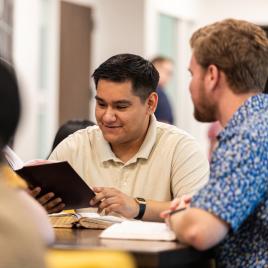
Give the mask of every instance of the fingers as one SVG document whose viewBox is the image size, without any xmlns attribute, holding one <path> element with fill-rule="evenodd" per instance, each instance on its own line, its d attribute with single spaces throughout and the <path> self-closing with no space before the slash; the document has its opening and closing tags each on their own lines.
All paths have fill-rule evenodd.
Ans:
<svg viewBox="0 0 268 268">
<path fill-rule="evenodd" d="M 189 206 L 192 200 L 192 196 L 186 195 L 187 196 L 183 196 L 184 201 L 186 206 Z"/>
<path fill-rule="evenodd" d="M 47 211 L 49 214 L 52 213 L 56 213 L 60 212 L 64 209 L 65 205 L 64 203 L 59 203 L 59 204 L 53 207 L 51 206 L 52 205 L 44 206 Z"/>
<path fill-rule="evenodd" d="M 44 203 L 44 207 L 45 207 L 47 211 L 50 210 L 55 207 L 62 203 L 62 199 L 60 198 L 56 198 L 50 201 L 45 204 Z"/>
<path fill-rule="evenodd" d="M 106 187 L 94 187 L 93 189 L 96 194 L 96 195 L 92 200 L 91 198 L 90 205 L 95 207 L 98 203 L 98 212 L 100 213 L 104 211 L 106 215 L 112 212 L 115 212 L 127 218 L 132 218 L 136 216 L 137 215 L 138 205 L 135 200 L 131 197 L 130 197 L 118 190 L 114 188 Z"/>
<path fill-rule="evenodd" d="M 41 190 L 41 188 L 40 187 L 36 187 L 33 189 L 28 189 L 28 193 L 33 197 L 35 198 L 36 197 L 40 194 Z"/>
<path fill-rule="evenodd" d="M 178 205 L 179 206 L 181 200 L 179 198 L 175 198 L 175 199 L 171 201 L 170 208 L 170 210 L 174 210 L 177 209 Z"/>
<path fill-rule="evenodd" d="M 160 214 L 160 217 L 164 219 L 168 218 L 170 213 L 172 210 L 164 210 L 166 211 L 162 211 Z"/>
<path fill-rule="evenodd" d="M 169 209 L 161 212 L 160 215 L 161 218 L 165 219 L 166 223 L 169 224 L 169 220 L 171 212 L 181 208 L 189 207 L 192 199 L 192 197 L 188 195 L 185 195 L 180 198 L 175 198 L 175 199 L 171 201 Z"/>
<path fill-rule="evenodd" d="M 50 192 L 38 198 L 37 199 L 38 202 L 45 208 L 48 213 L 56 213 L 62 211 L 66 204 L 62 203 L 62 199 L 58 197 L 59 198 L 55 198 L 55 194 L 51 192 Z"/>
<path fill-rule="evenodd" d="M 43 205 L 50 201 L 55 195 L 55 194 L 51 192 L 49 193 L 48 193 L 38 198 L 37 199 L 40 204 Z"/>
<path fill-rule="evenodd" d="M 93 189 L 96 194 L 96 196 L 90 200 L 90 204 L 91 206 L 95 206 L 99 203 L 103 201 L 105 199 L 115 196 L 119 195 L 121 192 L 114 188 L 104 187 L 94 187 Z"/>
<path fill-rule="evenodd" d="M 98 207 L 102 210 L 106 208 L 112 204 L 118 203 L 119 199 L 118 201 L 118 198 L 115 196 L 112 197 L 104 199 L 102 202 L 101 201 Z"/>
<path fill-rule="evenodd" d="M 105 215 L 107 215 L 113 212 L 121 214 L 120 213 L 120 205 L 118 204 L 113 204 L 108 206 L 107 206 L 104 211 L 105 211 Z"/>
</svg>

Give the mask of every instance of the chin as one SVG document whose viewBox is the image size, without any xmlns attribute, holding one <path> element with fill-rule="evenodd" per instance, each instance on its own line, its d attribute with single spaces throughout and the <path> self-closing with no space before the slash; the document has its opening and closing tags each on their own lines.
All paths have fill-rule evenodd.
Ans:
<svg viewBox="0 0 268 268">
<path fill-rule="evenodd" d="M 200 122 L 208 123 L 212 122 L 217 121 L 217 118 L 216 120 L 213 114 L 203 113 L 201 113 L 197 111 L 195 111 L 194 114 L 195 119 Z"/>
<path fill-rule="evenodd" d="M 115 144 L 119 143 L 120 139 L 121 141 L 120 137 L 116 136 L 116 138 L 114 135 L 106 134 L 103 133 L 104 138 L 107 142 L 111 144 Z"/>
</svg>

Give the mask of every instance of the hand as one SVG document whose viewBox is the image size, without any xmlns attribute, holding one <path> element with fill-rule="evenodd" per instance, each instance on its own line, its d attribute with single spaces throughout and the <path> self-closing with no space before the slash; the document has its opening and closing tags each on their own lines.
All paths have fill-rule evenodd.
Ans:
<svg viewBox="0 0 268 268">
<path fill-rule="evenodd" d="M 170 203 L 170 207 L 169 210 L 166 210 L 160 213 L 160 217 L 164 219 L 169 226 L 170 214 L 171 212 L 179 209 L 186 208 L 190 206 L 191 198 L 192 200 L 191 196 L 184 195 L 179 199 L 180 198 L 176 198 Z"/>
<path fill-rule="evenodd" d="M 61 198 L 55 198 L 55 194 L 51 192 L 43 195 L 40 197 L 37 196 L 41 193 L 41 188 L 39 187 L 35 187 L 34 189 L 30 190 L 28 190 L 29 194 L 33 197 L 45 208 L 48 213 L 56 213 L 62 211 L 65 206 L 64 202 L 63 204 Z"/>
<path fill-rule="evenodd" d="M 93 187 L 93 189 L 96 194 L 96 196 L 90 201 L 90 205 L 93 206 L 98 205 L 98 211 L 99 213 L 103 211 L 104 210 L 106 215 L 112 212 L 113 212 L 117 213 L 127 218 L 133 218 L 137 216 L 139 211 L 139 207 L 137 203 L 133 198 L 128 196 L 120 191 L 114 188 L 106 187 Z"/>
</svg>

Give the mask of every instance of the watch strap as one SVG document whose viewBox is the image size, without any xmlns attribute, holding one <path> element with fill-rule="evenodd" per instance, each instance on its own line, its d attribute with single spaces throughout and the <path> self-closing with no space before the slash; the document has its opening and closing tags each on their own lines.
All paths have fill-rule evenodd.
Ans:
<svg viewBox="0 0 268 268">
<path fill-rule="evenodd" d="M 135 200 L 139 206 L 139 211 L 138 215 L 133 219 L 141 220 L 144 215 L 146 208 L 146 200 L 144 198 L 136 197 Z"/>
</svg>

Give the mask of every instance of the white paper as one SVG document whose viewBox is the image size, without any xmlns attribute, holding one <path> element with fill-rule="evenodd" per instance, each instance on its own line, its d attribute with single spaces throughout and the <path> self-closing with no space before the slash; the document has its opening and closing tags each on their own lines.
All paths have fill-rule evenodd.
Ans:
<svg viewBox="0 0 268 268">
<path fill-rule="evenodd" d="M 165 223 L 152 222 L 136 221 L 123 221 L 125 222 L 115 224 L 109 227 L 100 234 L 101 239 L 102 238 L 125 239 L 148 240 L 156 240 L 171 241 L 176 239 L 175 233 L 171 230 L 169 228 Z"/>
</svg>

